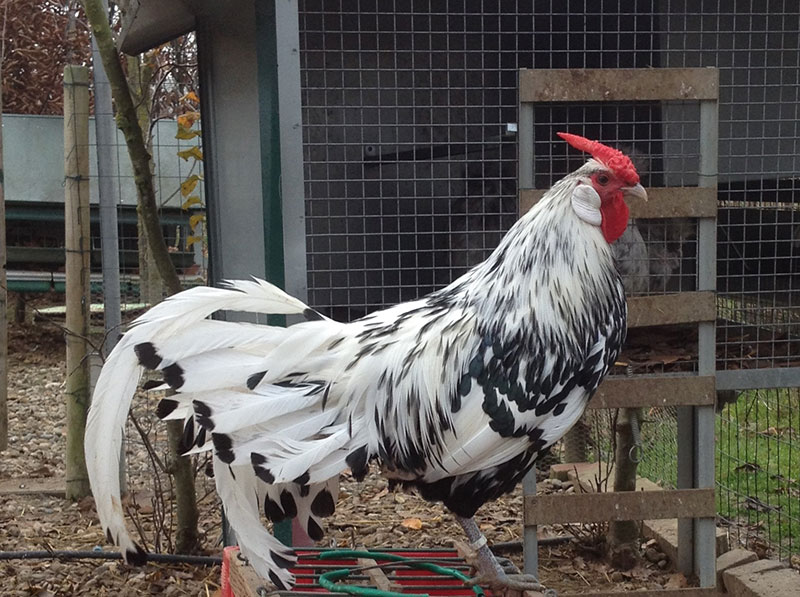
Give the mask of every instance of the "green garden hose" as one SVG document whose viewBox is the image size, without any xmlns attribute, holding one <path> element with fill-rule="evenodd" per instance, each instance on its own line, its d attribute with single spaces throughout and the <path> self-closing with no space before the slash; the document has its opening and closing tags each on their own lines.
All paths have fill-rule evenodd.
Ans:
<svg viewBox="0 0 800 597">
<path fill-rule="evenodd" d="M 442 576 L 446 576 L 469 582 L 470 578 L 457 570 L 428 562 L 418 561 L 398 555 L 379 552 L 351 550 L 332 550 L 321 552 L 317 557 L 322 560 L 348 558 L 366 558 L 378 561 L 388 561 L 401 563 L 409 567 L 426 570 Z M 429 594 L 421 594 L 401 593 L 366 587 L 342 584 L 336 582 L 349 576 L 353 570 L 346 568 L 323 573 L 319 577 L 319 584 L 324 588 L 332 592 L 344 593 L 361 597 L 429 597 Z M 484 592 L 478 585 L 471 588 L 477 597 L 484 597 Z"/>
</svg>

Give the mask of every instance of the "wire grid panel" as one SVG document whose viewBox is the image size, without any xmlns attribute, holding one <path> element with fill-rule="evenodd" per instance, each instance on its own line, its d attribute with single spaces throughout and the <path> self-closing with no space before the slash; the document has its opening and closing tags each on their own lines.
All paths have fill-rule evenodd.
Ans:
<svg viewBox="0 0 800 597">
<path fill-rule="evenodd" d="M 150 129 L 151 145 L 156 201 L 161 213 L 162 230 L 174 263 L 186 282 L 193 283 L 204 279 L 207 263 L 207 256 L 202 241 L 189 245 L 188 240 L 191 235 L 204 236 L 203 223 L 198 224 L 193 231 L 190 225 L 190 216 L 202 212 L 204 204 L 203 173 L 202 161 L 191 158 L 181 158 L 178 153 L 196 147 L 202 151 L 201 138 L 177 139 L 178 125 L 174 119 L 164 118 L 153 123 Z M 117 205 L 117 224 L 119 251 L 121 294 L 124 321 L 130 320 L 144 303 L 152 303 L 163 297 L 164 292 L 158 273 L 143 266 L 140 254 L 140 240 L 136 207 L 138 202 L 135 182 L 124 137 L 117 128 L 111 153 L 112 171 L 107 174 L 111 178 Z M 97 145 L 93 119 L 90 128 L 90 183 L 93 205 L 98 201 Z M 100 245 L 99 220 L 95 217 L 92 221 L 92 272 L 100 272 Z M 99 274 L 95 274 L 93 286 L 94 300 L 102 302 L 102 286 Z M 181 207 L 188 195 L 198 196 L 199 203 L 186 210 Z M 191 193 L 183 194 L 181 184 L 198 176 Z M 94 117 L 101 117 L 109 115 L 101 112 Z"/>
<path fill-rule="evenodd" d="M 379 307 L 415 298 L 448 283 L 485 258 L 516 219 L 516 140 L 507 124 L 516 122 L 516 70 L 531 51 L 530 28 L 518 30 L 516 12 L 505 16 L 497 5 L 466 9 L 465 3 L 451 3 L 437 12 L 435 3 L 325 3 L 308 0 L 300 3 L 301 53 L 308 234 L 309 298 L 315 306 L 349 320 Z"/>
<path fill-rule="evenodd" d="M 667 489 L 677 488 L 677 413 L 674 407 L 661 408 L 653 407 L 641 410 L 640 425 L 640 447 L 630 456 L 638 461 L 637 474 Z M 571 432 L 575 435 L 570 441 L 585 447 L 585 462 L 598 462 L 598 469 L 592 484 L 603 490 L 610 490 L 613 486 L 613 472 L 611 467 L 615 459 L 616 437 L 614 431 L 617 420 L 617 411 L 612 409 L 588 410 Z M 566 454 L 565 446 L 561 443 L 555 448 L 553 456 L 559 461 L 570 461 Z"/>
<path fill-rule="evenodd" d="M 515 147 L 506 125 L 516 121 L 516 73 L 518 68 L 715 67 L 720 69 L 720 164 L 719 264 L 721 365 L 731 368 L 791 365 L 800 363 L 800 345 L 796 343 L 799 227 L 793 203 L 798 184 L 799 15 L 783 0 L 771 0 L 758 4 L 676 0 L 621 2 L 492 1 L 435 3 L 409 0 L 348 2 L 300 1 L 301 54 L 308 233 L 309 285 L 313 304 L 351 318 L 375 308 L 417 296 L 445 284 L 486 255 L 514 219 Z M 652 184 L 695 185 L 699 150 L 697 104 L 644 104 L 537 108 L 536 186 L 543 189 L 574 166 L 554 141 L 553 131 L 562 127 L 619 145 L 635 154 Z M 681 222 L 667 230 L 642 222 L 639 231 L 652 250 L 634 285 L 642 293 L 691 289 L 694 273 L 690 265 L 696 234 Z"/>
<path fill-rule="evenodd" d="M 732 542 L 759 552 L 762 556 L 785 557 L 798 552 L 800 532 L 800 455 L 800 392 L 796 387 L 783 389 L 753 390 L 734 394 L 729 398 L 731 402 L 722 409 L 717 421 L 718 448 L 717 461 L 717 496 L 720 519 L 731 535 Z"/>
<path fill-rule="evenodd" d="M 439 3 L 426 0 L 363 0 L 357 3 L 300 0 L 300 30 L 308 236 L 309 298 L 314 305 L 338 318 L 351 319 L 378 307 L 415 297 L 447 283 L 484 256 L 516 218 L 516 147 L 506 123 L 516 122 L 516 74 L 519 68 L 580 68 L 717 67 L 720 75 L 718 221 L 718 368 L 739 369 L 800 365 L 797 320 L 800 280 L 800 220 L 796 214 L 800 166 L 800 16 L 792 2 L 770 0 L 759 3 L 710 0 L 559 1 L 453 0 Z M 580 158 L 555 139 L 555 131 L 566 130 L 616 145 L 633 154 L 649 185 L 692 186 L 698 183 L 699 117 L 697 103 L 650 103 L 536 107 L 535 187 L 544 188 L 580 164 Z M 696 289 L 696 223 L 636 221 L 634 238 L 624 239 L 618 250 L 628 250 L 626 284 L 632 293 L 655 294 Z M 670 370 L 685 357 L 685 336 L 677 329 L 651 361 L 653 370 Z"/>
</svg>

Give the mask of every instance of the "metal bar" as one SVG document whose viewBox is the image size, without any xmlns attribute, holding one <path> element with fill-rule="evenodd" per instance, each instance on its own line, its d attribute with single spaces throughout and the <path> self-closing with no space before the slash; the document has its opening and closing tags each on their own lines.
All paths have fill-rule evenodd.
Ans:
<svg viewBox="0 0 800 597">
<path fill-rule="evenodd" d="M 534 112 L 532 103 L 520 102 L 518 118 L 518 189 L 533 187 L 534 173 Z M 523 567 L 526 574 L 538 575 L 538 538 L 536 525 L 529 525 L 524 518 L 523 535 L 523 550 L 524 562 Z M 524 496 L 536 496 L 536 468 L 534 467 L 523 480 L 522 487 Z"/>
<path fill-rule="evenodd" d="M 713 322 L 716 317 L 716 301 L 714 293 L 709 291 L 702 292 L 686 292 L 674 294 L 649 296 L 632 297 L 628 299 L 628 328 L 632 328 L 698 322 Z"/>
<path fill-rule="evenodd" d="M 624 101 L 717 100 L 719 84 L 718 70 L 709 68 L 659 68 L 655 69 L 526 69 L 520 70 L 520 102 L 593 102 Z"/>
<path fill-rule="evenodd" d="M 773 368 L 730 370 L 721 370 L 716 372 L 716 386 L 718 390 L 736 390 L 782 388 L 793 387 L 800 385 L 800 367 L 788 367 L 784 368 Z"/>
<path fill-rule="evenodd" d="M 527 508 L 523 510 L 523 539 L 524 573 L 538 576 L 538 543 L 537 526 L 535 522 L 529 521 Z M 524 477 L 522 485 L 524 499 L 537 499 L 536 492 L 536 468 L 534 468 Z"/>
<path fill-rule="evenodd" d="M 630 210 L 630 218 L 662 219 L 667 218 L 711 218 L 716 217 L 718 200 L 716 190 L 711 188 L 685 187 L 657 187 L 647 189 L 648 197 L 647 201 L 630 198 L 626 200 Z M 545 194 L 545 190 L 522 188 L 519 193 L 520 215 L 526 212 Z"/>
<path fill-rule="evenodd" d="M 95 121 L 96 152 L 98 183 L 101 253 L 101 265 L 103 281 L 103 300 L 104 306 L 103 317 L 105 338 L 101 348 L 104 356 L 108 355 L 120 339 L 122 322 L 121 303 L 119 245 L 119 231 L 117 213 L 117 207 L 120 202 L 118 190 L 114 183 L 114 161 L 112 157 L 115 153 L 116 127 L 114 118 L 110 85 L 94 35 L 92 35 L 92 61 L 94 69 Z M 123 436 L 120 448 L 119 482 L 121 492 L 126 493 L 126 440 Z M 104 10 L 108 14 L 108 1 L 102 0 Z"/>
<path fill-rule="evenodd" d="M 715 483 L 715 411 L 713 406 L 695 407 L 695 488 L 713 488 Z M 718 103 L 714 98 L 700 103 L 700 147 L 699 186 L 715 190 L 717 186 L 718 148 Z M 715 517 L 694 521 L 694 553 L 695 571 L 702 587 L 712 587 L 716 582 Z M 716 219 L 710 217 L 700 219 L 698 226 L 698 290 L 714 292 L 716 287 Z M 702 375 L 713 375 L 716 367 L 716 339 L 715 320 L 700 323 L 698 331 L 698 372 Z"/>
<path fill-rule="evenodd" d="M 119 201 L 118 189 L 114 183 L 114 162 L 112 158 L 116 149 L 116 128 L 114 119 L 110 86 L 99 52 L 96 42 L 93 35 L 92 40 L 92 56 L 94 71 L 96 154 L 97 162 L 102 272 L 103 276 L 104 323 L 105 339 L 102 352 L 107 356 L 121 337 L 121 306 L 119 248 L 117 208 Z M 107 11 L 107 0 L 102 3 Z"/>
<path fill-rule="evenodd" d="M 283 240 L 285 291 L 306 303 L 308 293 L 308 279 L 306 255 L 306 230 L 303 163 L 301 82 L 300 73 L 299 28 L 298 5 L 297 0 L 276 0 L 275 5 L 276 33 L 278 85 L 278 101 L 280 117 L 281 191 L 283 219 Z"/>
<path fill-rule="evenodd" d="M 611 408 L 660 407 L 668 407 L 682 405 L 708 405 L 714 407 L 716 396 L 714 376 L 660 376 L 638 376 L 630 378 L 618 377 L 606 378 L 601 384 L 589 404 L 590 409 Z"/>
<path fill-rule="evenodd" d="M 527 523 L 543 525 L 570 522 L 582 522 L 586 523 L 625 520 L 673 519 L 687 517 L 714 517 L 716 513 L 715 493 L 711 487 L 704 489 L 681 489 L 675 490 L 542 495 L 524 497 L 525 519 Z M 715 551 L 712 545 L 712 556 Z"/>
</svg>

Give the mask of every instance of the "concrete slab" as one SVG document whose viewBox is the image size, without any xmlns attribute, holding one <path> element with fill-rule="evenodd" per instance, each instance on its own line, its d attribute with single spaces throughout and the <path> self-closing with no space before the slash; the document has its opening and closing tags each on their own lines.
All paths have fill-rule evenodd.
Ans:
<svg viewBox="0 0 800 597">
<path fill-rule="evenodd" d="M 758 560 L 753 562 L 729 569 L 723 573 L 724 586 L 728 593 L 734 597 L 798 597 L 800 593 L 800 574 L 796 571 L 789 568 L 779 561 L 773 560 Z"/>
<path fill-rule="evenodd" d="M 758 560 L 758 556 L 754 552 L 742 549 L 734 549 L 721 555 L 717 559 L 716 567 L 717 573 L 717 585 L 722 591 L 724 587 L 724 583 L 722 574 L 727 570 L 747 564 Z"/>
</svg>

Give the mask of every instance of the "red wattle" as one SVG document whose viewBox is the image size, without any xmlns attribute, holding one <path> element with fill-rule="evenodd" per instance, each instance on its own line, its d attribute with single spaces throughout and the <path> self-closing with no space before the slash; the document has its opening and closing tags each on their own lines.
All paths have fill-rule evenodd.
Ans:
<svg viewBox="0 0 800 597">
<path fill-rule="evenodd" d="M 609 200 L 602 203 L 600 209 L 602 217 L 601 226 L 601 230 L 607 242 L 611 243 L 618 239 L 624 232 L 627 226 L 629 217 L 629 209 L 623 198 L 622 193 L 617 193 Z"/>
</svg>

